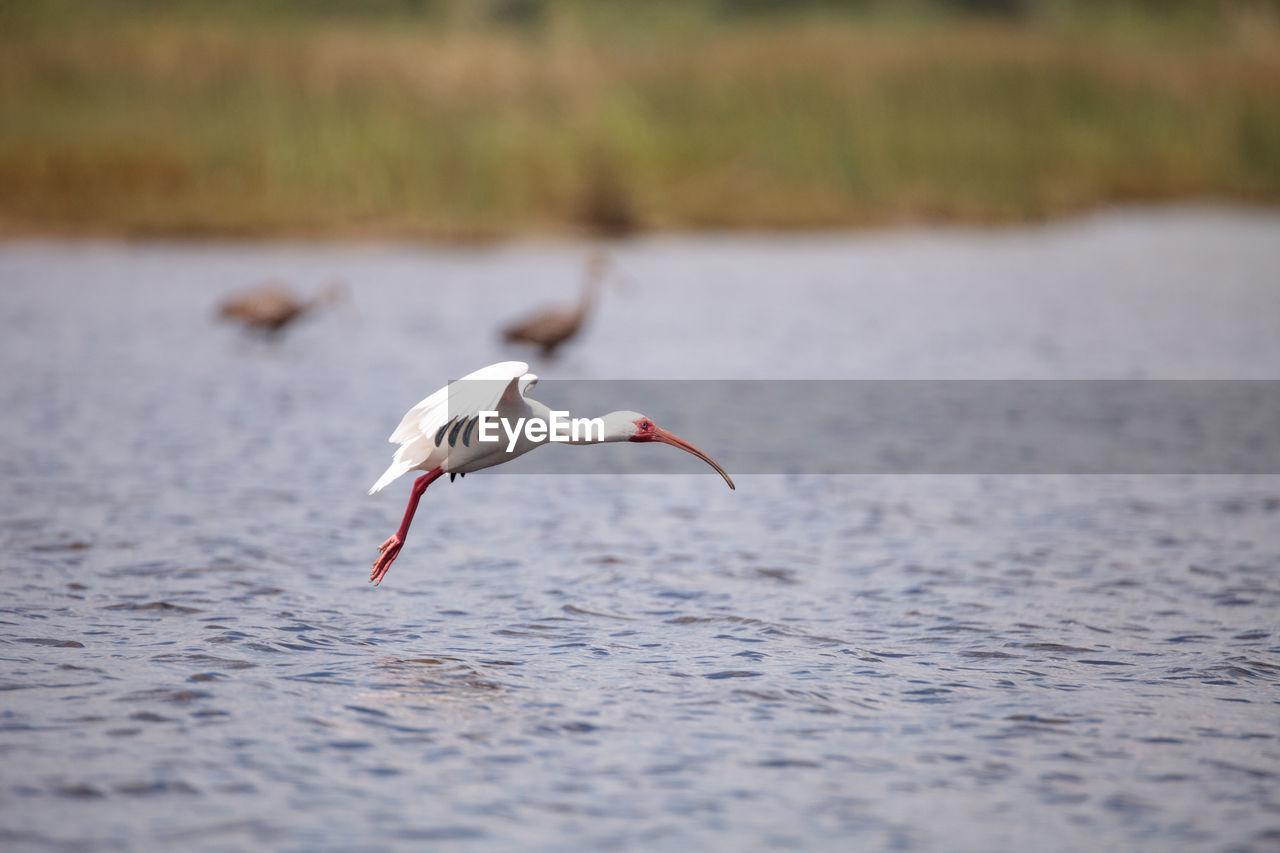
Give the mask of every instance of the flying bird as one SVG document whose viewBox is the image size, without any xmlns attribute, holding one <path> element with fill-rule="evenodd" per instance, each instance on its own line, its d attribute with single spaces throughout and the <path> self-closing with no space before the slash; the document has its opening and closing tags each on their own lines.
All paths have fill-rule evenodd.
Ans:
<svg viewBox="0 0 1280 853">
<path fill-rule="evenodd" d="M 275 335 L 292 322 L 324 304 L 339 301 L 345 295 L 345 287 L 338 283 L 330 284 L 318 296 L 307 299 L 296 296 L 283 282 L 267 281 L 249 290 L 229 297 L 220 304 L 219 315 L 222 319 L 236 321 L 248 328 L 260 331 L 268 335 Z"/>
<path fill-rule="evenodd" d="M 400 552 L 421 497 L 429 485 L 447 472 L 450 478 L 498 465 L 541 446 L 545 441 L 531 439 L 526 429 L 510 440 L 481 440 L 485 419 L 481 413 L 496 412 L 497 418 L 511 425 L 522 419 L 538 418 L 547 424 L 553 420 L 549 407 L 525 395 L 538 381 L 525 362 L 511 361 L 489 365 L 443 387 L 410 409 L 388 440 L 399 445 L 391 464 L 368 491 L 373 495 L 409 471 L 425 471 L 415 481 L 399 530 L 379 546 L 380 555 L 373 564 L 370 581 L 379 584 Z M 585 435 L 574 433 L 566 444 L 594 444 L 606 442 L 661 442 L 693 454 L 712 466 L 733 490 L 735 484 L 721 466 L 699 448 L 655 424 L 649 417 L 634 411 L 614 411 L 600 418 L 604 430 L 587 430 Z"/>
<path fill-rule="evenodd" d="M 543 309 L 504 328 L 503 333 L 504 340 L 509 343 L 527 343 L 540 346 L 542 357 L 553 358 L 557 348 L 577 334 L 593 307 L 600 284 L 613 265 L 604 253 L 595 253 L 588 258 L 584 274 L 581 294 L 577 305 Z"/>
</svg>

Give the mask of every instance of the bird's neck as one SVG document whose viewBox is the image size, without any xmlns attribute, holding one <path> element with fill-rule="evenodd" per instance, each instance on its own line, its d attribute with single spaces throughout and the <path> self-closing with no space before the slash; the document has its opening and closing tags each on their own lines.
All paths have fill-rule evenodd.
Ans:
<svg viewBox="0 0 1280 853">
<path fill-rule="evenodd" d="M 600 275 L 592 270 L 584 278 L 579 304 L 579 313 L 584 314 L 591 309 L 594 303 L 600 283 Z"/>
</svg>

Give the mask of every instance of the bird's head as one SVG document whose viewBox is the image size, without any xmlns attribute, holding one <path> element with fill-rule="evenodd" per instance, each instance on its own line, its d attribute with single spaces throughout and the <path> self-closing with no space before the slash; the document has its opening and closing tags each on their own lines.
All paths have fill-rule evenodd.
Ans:
<svg viewBox="0 0 1280 853">
<path fill-rule="evenodd" d="M 640 443 L 649 442 L 660 442 L 676 447 L 698 457 L 715 469 L 724 479 L 731 489 L 737 489 L 732 480 L 725 470 L 707 454 L 689 442 L 660 427 L 645 415 L 632 411 L 615 411 L 604 416 L 604 442 L 628 441 Z"/>
</svg>

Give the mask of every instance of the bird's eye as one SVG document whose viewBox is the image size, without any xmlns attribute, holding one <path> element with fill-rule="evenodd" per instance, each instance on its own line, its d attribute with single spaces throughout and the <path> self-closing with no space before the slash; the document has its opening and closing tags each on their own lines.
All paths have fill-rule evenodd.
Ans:
<svg viewBox="0 0 1280 853">
<path fill-rule="evenodd" d="M 647 420 L 642 422 L 642 429 L 648 430 L 653 428 L 653 424 Z"/>
</svg>

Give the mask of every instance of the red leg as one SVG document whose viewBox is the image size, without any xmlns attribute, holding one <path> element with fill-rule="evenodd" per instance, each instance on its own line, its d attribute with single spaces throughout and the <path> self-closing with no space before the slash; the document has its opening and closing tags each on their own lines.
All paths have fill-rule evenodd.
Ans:
<svg viewBox="0 0 1280 853">
<path fill-rule="evenodd" d="M 374 563 L 370 578 L 371 583 L 378 585 L 396 558 L 403 545 L 421 497 L 429 485 L 444 473 L 440 466 L 416 479 L 413 487 L 400 528 L 379 547 L 381 554 Z"/>
</svg>

